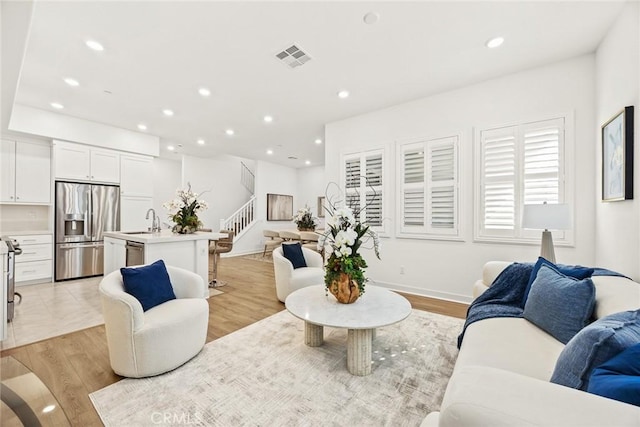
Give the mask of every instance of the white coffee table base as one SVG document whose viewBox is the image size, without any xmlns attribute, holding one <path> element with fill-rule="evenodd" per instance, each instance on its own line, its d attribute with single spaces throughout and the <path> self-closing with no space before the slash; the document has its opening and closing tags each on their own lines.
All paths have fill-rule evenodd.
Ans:
<svg viewBox="0 0 640 427">
<path fill-rule="evenodd" d="M 327 296 L 324 286 L 318 285 L 300 289 L 290 294 L 285 301 L 286 308 L 292 314 L 305 322 L 305 345 L 312 347 L 320 347 L 324 341 L 324 326 L 347 329 L 347 369 L 352 375 L 365 376 L 372 373 L 372 342 L 376 334 L 376 328 L 387 326 L 404 320 L 411 312 L 411 305 L 404 297 L 383 288 L 368 286 L 366 294 L 354 303 L 347 305 L 338 303 L 333 296 Z"/>
</svg>

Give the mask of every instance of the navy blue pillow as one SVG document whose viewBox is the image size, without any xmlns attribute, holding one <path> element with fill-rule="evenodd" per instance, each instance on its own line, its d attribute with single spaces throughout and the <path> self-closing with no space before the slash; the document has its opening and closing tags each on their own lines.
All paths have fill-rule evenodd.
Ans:
<svg viewBox="0 0 640 427">
<path fill-rule="evenodd" d="M 529 296 L 524 307 L 523 317 L 545 331 L 564 344 L 568 342 L 583 328 L 588 324 L 595 306 L 595 287 L 591 279 L 578 280 L 564 275 L 546 265 L 542 265 L 539 270 L 537 276 L 532 285 Z"/>
<path fill-rule="evenodd" d="M 640 342 L 640 310 L 615 313 L 602 318 L 592 323 L 579 332 L 565 347 L 558 358 L 553 374 L 550 381 L 557 384 L 586 391 L 588 387 L 590 377 L 594 369 L 624 350 Z"/>
<path fill-rule="evenodd" d="M 302 248 L 300 243 L 295 243 L 293 244 L 282 244 L 283 254 L 285 258 L 289 260 L 292 264 L 294 269 L 303 267 L 307 267 L 306 261 L 303 254 Z"/>
<path fill-rule="evenodd" d="M 590 378 L 587 392 L 631 404 L 636 406 L 640 406 L 640 343 L 628 348 L 603 364 L 596 368 Z"/>
<path fill-rule="evenodd" d="M 135 297 L 141 304 L 144 312 L 169 300 L 176 299 L 165 264 L 161 259 L 149 265 L 135 268 L 120 268 L 124 284 L 125 291 Z"/>
<path fill-rule="evenodd" d="M 537 276 L 539 270 L 542 265 L 550 267 L 558 272 L 570 277 L 580 280 L 593 276 L 594 270 L 595 269 L 576 265 L 576 266 L 565 265 L 559 264 L 557 265 L 549 261 L 542 257 L 539 257 L 532 271 L 526 288 L 524 294 L 523 305 L 525 304 L 532 285 Z"/>
</svg>

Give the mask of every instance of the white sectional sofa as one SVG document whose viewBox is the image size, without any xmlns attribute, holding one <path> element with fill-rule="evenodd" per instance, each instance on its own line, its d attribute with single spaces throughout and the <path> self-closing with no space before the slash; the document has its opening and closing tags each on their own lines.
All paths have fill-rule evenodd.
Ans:
<svg viewBox="0 0 640 427">
<path fill-rule="evenodd" d="M 430 427 L 489 426 L 640 426 L 640 407 L 627 404 L 549 382 L 564 344 L 523 318 L 492 318 L 473 323 L 468 327 L 439 412 L 430 413 L 421 425 Z M 596 289 L 595 317 L 600 318 L 616 312 L 639 309 L 640 305 L 640 285 L 624 277 L 598 276 L 592 278 Z M 474 298 L 486 290 L 502 270 L 511 263 L 505 262 L 489 262 L 484 266 L 482 278 L 474 286 Z"/>
</svg>

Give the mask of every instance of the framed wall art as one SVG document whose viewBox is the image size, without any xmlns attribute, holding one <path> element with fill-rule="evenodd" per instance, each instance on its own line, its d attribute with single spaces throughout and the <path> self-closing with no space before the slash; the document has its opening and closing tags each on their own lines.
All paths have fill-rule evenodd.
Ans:
<svg viewBox="0 0 640 427">
<path fill-rule="evenodd" d="M 293 217 L 293 196 L 289 195 L 271 194 L 267 194 L 267 221 L 291 221 Z"/>
<path fill-rule="evenodd" d="M 325 217 L 325 196 L 319 196 L 317 199 L 317 215 L 320 219 Z"/>
<path fill-rule="evenodd" d="M 602 127 L 602 201 L 616 201 L 633 199 L 633 126 L 634 106 L 627 106 L 608 121 Z"/>
</svg>

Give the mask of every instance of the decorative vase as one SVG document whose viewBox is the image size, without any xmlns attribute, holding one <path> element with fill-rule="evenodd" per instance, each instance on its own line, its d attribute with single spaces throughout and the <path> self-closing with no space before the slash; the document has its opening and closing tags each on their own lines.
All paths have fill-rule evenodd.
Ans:
<svg viewBox="0 0 640 427">
<path fill-rule="evenodd" d="M 315 231 L 315 228 L 307 227 L 303 227 L 299 226 L 297 227 L 298 231 Z"/>
<path fill-rule="evenodd" d="M 345 273 L 341 272 L 336 280 L 331 282 L 328 287 L 329 292 L 334 295 L 338 302 L 345 304 L 350 304 L 355 302 L 360 295 L 358 283 Z"/>
<path fill-rule="evenodd" d="M 196 232 L 198 228 L 197 226 L 185 225 L 177 224 L 173 226 L 172 231 L 173 233 L 180 234 L 190 234 Z"/>
</svg>

